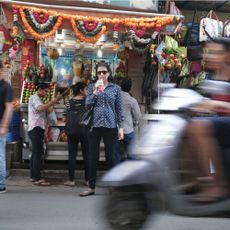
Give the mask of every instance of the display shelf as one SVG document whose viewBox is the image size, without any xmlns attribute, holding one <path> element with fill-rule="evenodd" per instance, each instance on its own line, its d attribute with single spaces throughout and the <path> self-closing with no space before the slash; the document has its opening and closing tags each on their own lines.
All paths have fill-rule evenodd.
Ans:
<svg viewBox="0 0 230 230">
<path fill-rule="evenodd" d="M 27 105 L 29 101 L 30 96 L 37 92 L 37 87 L 33 82 L 23 81 L 23 83 L 21 95 L 20 102 L 23 106 L 25 104 Z M 42 102 L 46 104 L 47 103 L 53 99 L 55 95 L 55 84 L 51 82 L 50 84 L 49 82 L 49 88 L 48 92 L 45 97 L 42 98 Z"/>
</svg>

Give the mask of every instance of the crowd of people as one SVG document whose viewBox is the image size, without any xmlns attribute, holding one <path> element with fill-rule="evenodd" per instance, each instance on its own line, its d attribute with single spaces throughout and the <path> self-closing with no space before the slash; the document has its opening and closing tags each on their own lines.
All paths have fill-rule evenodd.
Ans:
<svg viewBox="0 0 230 230">
<path fill-rule="evenodd" d="M 73 97 L 65 104 L 66 110 L 66 122 L 65 131 L 67 136 L 68 154 L 68 180 L 63 183 L 67 186 L 75 186 L 76 157 L 78 153 L 78 145 L 81 144 L 81 148 L 84 161 L 85 180 L 84 184 L 89 188 L 79 194 L 81 197 L 95 194 L 97 164 L 99 159 L 101 139 L 103 139 L 104 145 L 105 156 L 108 168 L 115 166 L 121 161 L 121 149 L 117 147 L 120 140 L 125 140 L 125 149 L 127 150 L 129 146 L 134 139 L 134 123 L 137 123 L 141 115 L 138 103 L 135 99 L 128 94 L 131 88 L 131 80 L 125 78 L 122 84 L 122 88 L 112 82 L 112 72 L 109 64 L 103 60 L 96 64 L 96 79 L 87 85 L 81 81 L 72 86 Z M 44 145 L 45 133 L 48 127 L 48 116 L 54 105 L 61 99 L 62 95 L 58 94 L 55 98 L 48 103 L 44 104 L 41 99 L 47 94 L 49 87 L 47 83 L 42 82 L 38 84 L 38 89 L 36 93 L 30 97 L 28 105 L 28 135 L 31 141 L 32 151 L 30 161 L 30 180 L 34 185 L 43 186 L 47 186 L 51 184 L 46 179 L 42 177 L 41 168 L 41 161 L 44 154 Z M 5 107 L 5 112 L 2 116 L 0 134 L 5 136 L 10 118 L 10 107 L 6 107 L 11 103 L 12 97 L 10 87 L 6 87 L 6 92 L 5 101 L 1 101 Z M 81 118 L 89 105 L 93 105 L 93 114 L 90 126 L 86 126 L 81 123 Z M 5 190 L 5 172 L 3 172 L 4 165 L 2 163 L 1 172 L 0 189 Z M 1 136 L 1 147 L 5 149 L 5 139 Z"/>
<path fill-rule="evenodd" d="M 66 122 L 66 132 L 68 139 L 68 167 L 69 173 L 68 180 L 63 184 L 67 186 L 75 186 L 76 155 L 78 151 L 78 146 L 80 142 L 84 160 L 85 180 L 86 190 L 82 191 L 79 195 L 83 197 L 95 194 L 97 167 L 100 154 L 100 144 L 103 139 L 106 162 L 109 168 L 113 167 L 122 161 L 127 159 L 132 160 L 132 156 L 129 153 L 129 147 L 135 139 L 134 125 L 137 123 L 141 116 L 140 109 L 138 103 L 129 93 L 133 84 L 130 79 L 124 78 L 120 86 L 112 82 L 112 72 L 109 64 L 105 61 L 101 61 L 95 67 L 96 75 L 96 79 L 87 85 L 83 82 L 79 82 L 72 86 L 73 96 L 66 104 L 67 117 Z M 229 174 L 229 169 L 223 167 L 223 161 L 228 157 L 221 152 L 221 148 L 230 148 L 229 136 L 230 132 L 230 100 L 228 93 L 224 98 L 220 95 L 215 95 L 214 100 L 207 100 L 203 103 L 196 105 L 196 109 L 203 109 L 218 113 L 221 111 L 221 116 L 207 117 L 200 119 L 193 119 L 186 127 L 185 134 L 193 151 L 193 155 L 197 160 L 196 178 L 211 178 L 212 186 L 202 186 L 194 199 L 195 202 L 212 202 L 223 198 L 229 195 L 229 182 L 226 173 Z M 30 178 L 33 185 L 46 186 L 51 184 L 41 176 L 41 158 L 44 153 L 43 145 L 45 132 L 47 125 L 47 117 L 50 110 L 62 97 L 59 93 L 53 100 L 46 104 L 42 103 L 42 99 L 46 94 L 48 90 L 48 84 L 44 83 L 40 83 L 36 94 L 32 95 L 29 100 L 28 109 L 28 132 L 32 145 L 32 153 L 30 161 Z M 2 64 L 0 62 L 0 193 L 6 192 L 5 147 L 6 141 L 5 136 L 8 131 L 12 110 L 12 90 L 8 83 L 3 79 L 1 72 L 2 68 Z M 229 39 L 217 39 L 206 44 L 204 58 L 204 64 L 206 71 L 211 72 L 215 75 L 215 80 L 229 82 L 229 78 L 230 43 Z M 79 116 L 82 116 L 86 110 L 87 106 L 93 106 L 93 114 L 90 126 L 85 126 L 81 124 Z M 211 175 L 210 166 L 210 162 L 214 165 L 215 173 Z M 70 124 L 71 118 L 76 123 L 76 127 Z"/>
</svg>

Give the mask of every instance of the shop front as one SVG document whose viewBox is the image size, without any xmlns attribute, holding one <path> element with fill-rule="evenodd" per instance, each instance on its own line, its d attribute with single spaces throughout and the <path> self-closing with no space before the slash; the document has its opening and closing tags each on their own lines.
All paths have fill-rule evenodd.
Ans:
<svg viewBox="0 0 230 230">
<path fill-rule="evenodd" d="M 20 103 L 22 119 L 22 129 L 23 149 L 22 160 L 29 160 L 31 145 L 27 134 L 28 106 L 28 101 L 30 96 L 36 92 L 36 83 L 42 81 L 50 83 L 49 92 L 43 100 L 44 103 L 48 103 L 58 92 L 63 93 L 75 83 L 79 81 L 83 81 L 87 83 L 93 80 L 95 76 L 94 67 L 98 61 L 103 60 L 109 63 L 113 72 L 113 82 L 119 83 L 125 77 L 132 78 L 134 85 L 132 94 L 137 98 L 140 103 L 143 101 L 141 95 L 141 87 L 144 75 L 142 71 L 146 56 L 152 44 L 157 42 L 159 35 L 174 34 L 176 26 L 183 20 L 183 16 L 179 15 L 167 15 L 147 12 L 125 11 L 110 9 L 91 8 L 87 7 L 81 8 L 74 6 L 66 7 L 62 9 L 56 5 L 39 5 L 23 4 L 20 0 L 16 6 L 8 3 L 3 4 L 3 8 L 11 25 L 11 34 L 15 43 L 15 56 L 8 61 L 15 62 L 19 59 L 20 65 L 20 73 L 17 77 L 17 83 L 20 88 Z M 54 106 L 54 111 L 57 119 L 55 123 L 51 123 L 46 138 L 46 160 L 66 160 L 68 156 L 67 149 L 66 136 L 64 132 L 65 122 L 65 104 L 72 96 L 71 92 L 66 94 L 60 102 Z"/>
</svg>

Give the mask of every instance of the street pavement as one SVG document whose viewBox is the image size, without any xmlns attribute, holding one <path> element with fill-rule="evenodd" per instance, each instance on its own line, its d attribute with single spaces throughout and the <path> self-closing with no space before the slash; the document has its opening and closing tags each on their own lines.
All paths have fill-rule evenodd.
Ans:
<svg viewBox="0 0 230 230">
<path fill-rule="evenodd" d="M 52 185 L 48 187 L 35 186 L 29 181 L 28 172 L 23 173 L 25 174 L 15 173 L 8 178 L 7 194 L 0 194 L 0 230 L 110 230 L 109 226 L 105 220 L 104 205 L 109 192 L 105 189 L 101 188 L 96 188 L 96 195 L 87 197 L 79 197 L 78 193 L 85 189 L 82 178 L 77 173 L 77 186 L 73 188 L 62 185 L 64 181 L 65 177 L 49 176 Z M 156 216 L 151 216 L 142 230 L 223 230 L 230 230 L 230 219 L 226 218 L 194 218 L 175 216 L 166 212 Z"/>
</svg>

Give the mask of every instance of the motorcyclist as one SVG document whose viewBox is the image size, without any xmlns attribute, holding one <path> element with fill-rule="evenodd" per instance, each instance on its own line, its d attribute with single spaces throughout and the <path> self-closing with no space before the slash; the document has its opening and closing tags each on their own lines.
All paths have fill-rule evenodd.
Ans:
<svg viewBox="0 0 230 230">
<path fill-rule="evenodd" d="M 223 164 L 229 156 L 221 150 L 223 148 L 230 148 L 230 143 L 229 139 L 230 131 L 230 89 L 228 95 L 215 95 L 215 100 L 208 100 L 194 107 L 195 110 L 209 111 L 212 113 L 220 113 L 228 116 L 221 116 L 207 117 L 200 119 L 195 119 L 189 123 L 186 129 L 186 135 L 194 151 L 194 146 L 197 150 L 192 152 L 196 154 L 195 158 L 198 159 L 198 169 L 201 177 L 207 178 L 211 178 L 211 183 L 203 183 L 201 187 L 199 184 L 199 191 L 196 195 L 193 201 L 205 203 L 218 201 L 229 196 L 229 188 L 226 173 L 230 173 L 228 167 Z M 230 78 L 229 72 L 230 68 L 230 39 L 220 38 L 206 44 L 204 58 L 204 66 L 206 71 L 213 72 L 216 80 L 229 82 Z M 210 171 L 210 160 L 214 167 L 215 173 L 211 174 Z M 219 101 L 224 98 L 226 101 Z"/>
</svg>

